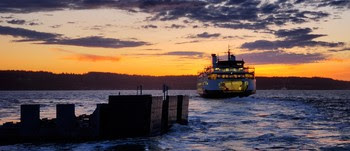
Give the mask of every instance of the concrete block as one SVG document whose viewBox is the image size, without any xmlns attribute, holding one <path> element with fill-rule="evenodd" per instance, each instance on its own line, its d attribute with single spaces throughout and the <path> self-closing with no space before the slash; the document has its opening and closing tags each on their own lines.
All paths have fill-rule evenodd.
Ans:
<svg viewBox="0 0 350 151">
<path fill-rule="evenodd" d="M 185 125 L 188 124 L 188 116 L 189 100 L 189 96 L 179 95 L 177 97 L 178 100 L 177 105 L 177 123 Z"/>
<path fill-rule="evenodd" d="M 162 112 L 163 98 L 160 96 L 156 96 L 152 97 L 151 117 L 150 130 L 149 135 L 153 136 L 158 135 L 161 133 L 161 128 Z"/>
<path fill-rule="evenodd" d="M 115 96 L 109 96 L 109 104 L 98 104 L 96 109 L 91 117 L 92 125 L 95 131 L 95 134 L 103 138 L 133 137 L 136 136 L 151 136 L 156 135 L 160 133 L 161 125 L 162 101 L 162 97 L 153 97 L 150 95 L 119 95 Z"/>
<path fill-rule="evenodd" d="M 100 137 L 104 138 L 105 137 L 109 137 L 109 132 L 108 132 L 111 128 L 109 124 L 110 112 L 110 108 L 108 104 L 97 104 L 97 106 L 90 118 L 90 124 L 93 130 L 93 135 L 96 137 Z"/>
<path fill-rule="evenodd" d="M 168 96 L 169 103 L 169 107 L 168 110 L 169 108 L 168 119 L 168 125 L 170 126 L 176 123 L 177 117 L 177 96 Z"/>
<path fill-rule="evenodd" d="M 109 130 L 112 136 L 125 137 L 144 136 L 148 136 L 150 133 L 151 114 L 152 96 L 150 95 L 127 95 L 121 96 L 109 96 L 109 104 L 111 108 L 110 113 L 110 119 L 109 119 L 111 127 Z"/>
<path fill-rule="evenodd" d="M 60 136 L 71 136 L 74 131 L 75 128 L 77 123 L 76 122 L 75 109 L 75 105 L 73 104 L 57 104 L 56 107 L 56 125 Z"/>
<path fill-rule="evenodd" d="M 166 100 L 163 101 L 162 116 L 162 132 L 164 132 L 168 130 L 175 122 L 176 124 L 177 116 L 177 96 L 168 96 L 167 95 Z"/>
<path fill-rule="evenodd" d="M 21 114 L 20 121 L 21 119 L 20 128 L 20 135 L 24 138 L 35 138 L 39 136 L 40 124 L 40 105 L 38 104 L 33 104 L 27 105 L 27 104 L 25 105 L 21 105 Z"/>
</svg>

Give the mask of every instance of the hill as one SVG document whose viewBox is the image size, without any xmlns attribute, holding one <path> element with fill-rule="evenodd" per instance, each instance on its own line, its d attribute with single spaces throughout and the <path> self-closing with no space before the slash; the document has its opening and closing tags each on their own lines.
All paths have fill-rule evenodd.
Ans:
<svg viewBox="0 0 350 151">
<path fill-rule="evenodd" d="M 176 76 L 155 76 L 133 75 L 97 72 L 91 72 L 84 74 L 68 74 L 64 73 L 58 74 L 48 72 L 18 71 L 4 70 L 0 72 L 0 90 L 107 90 L 116 89 L 135 90 L 138 85 L 143 85 L 143 89 L 161 89 L 163 84 L 167 85 L 172 89 L 196 89 L 196 76 L 192 75 Z M 293 77 L 257 77 L 257 89 L 279 89 L 283 88 L 305 90 L 331 90 L 335 89 L 339 90 L 350 89 L 350 81 L 341 81 L 328 78 L 322 78 L 314 77 L 316 78 Z"/>
</svg>

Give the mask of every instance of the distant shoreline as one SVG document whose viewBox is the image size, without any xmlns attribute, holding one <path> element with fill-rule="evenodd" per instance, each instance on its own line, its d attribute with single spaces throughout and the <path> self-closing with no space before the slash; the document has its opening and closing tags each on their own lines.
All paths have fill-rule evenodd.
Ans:
<svg viewBox="0 0 350 151">
<path fill-rule="evenodd" d="M 157 76 L 135 75 L 118 74 L 114 73 L 92 72 L 84 74 L 68 74 L 64 73 L 60 74 L 56 74 L 51 72 L 42 72 L 24 71 L 0 70 L 0 91 L 24 91 L 31 90 L 29 91 L 52 90 L 65 90 L 69 91 L 74 90 L 136 90 L 137 86 L 142 85 L 144 90 L 161 90 L 164 83 L 167 85 L 173 90 L 196 90 L 197 78 L 195 75 L 172 76 Z M 279 90 L 283 89 L 292 90 L 350 90 L 350 81 L 346 81 L 336 80 L 329 78 L 311 77 L 313 78 L 301 77 L 256 77 L 257 85 L 257 90 Z"/>
</svg>

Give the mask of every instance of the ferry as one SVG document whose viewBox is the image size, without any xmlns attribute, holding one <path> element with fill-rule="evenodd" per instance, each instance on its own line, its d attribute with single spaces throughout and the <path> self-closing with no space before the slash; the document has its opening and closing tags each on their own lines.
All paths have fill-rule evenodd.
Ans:
<svg viewBox="0 0 350 151">
<path fill-rule="evenodd" d="M 239 97 L 245 97 L 250 95 L 256 93 L 256 85 L 255 72 L 255 68 L 249 67 L 245 67 L 243 59 L 241 60 L 236 60 L 236 57 L 230 53 L 230 48 L 227 53 L 227 60 L 220 60 L 216 54 L 212 54 L 212 65 L 204 69 L 204 71 L 199 74 L 197 81 L 197 91 L 200 96 L 208 98 L 218 98 Z"/>
</svg>

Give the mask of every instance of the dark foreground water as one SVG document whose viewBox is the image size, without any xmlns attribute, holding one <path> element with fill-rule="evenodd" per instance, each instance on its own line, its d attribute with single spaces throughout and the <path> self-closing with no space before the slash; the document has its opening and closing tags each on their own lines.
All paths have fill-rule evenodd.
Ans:
<svg viewBox="0 0 350 151">
<path fill-rule="evenodd" d="M 52 143 L 48 144 L 20 144 L 5 146 L 0 146 L 0 150 L 111 150 L 232 150 L 344 150 L 350 150 L 350 91 L 305 91 L 275 90 L 257 91 L 257 94 L 246 98 L 216 99 L 205 99 L 198 97 L 195 91 L 170 91 L 171 95 L 182 94 L 190 95 L 189 120 L 189 126 L 176 125 L 172 127 L 169 133 L 161 136 L 149 138 L 136 138 L 119 140 L 95 141 L 81 143 L 61 144 Z M 0 91 L 0 123 L 19 120 L 19 105 L 25 103 L 41 103 L 41 118 L 51 118 L 55 116 L 55 104 L 60 103 L 76 103 L 76 114 L 91 114 L 95 108 L 97 103 L 106 103 L 108 95 L 120 93 L 123 94 L 135 94 L 135 91 L 15 91 Z M 156 95 L 161 95 L 161 91 L 145 91 L 144 93 Z"/>
</svg>

